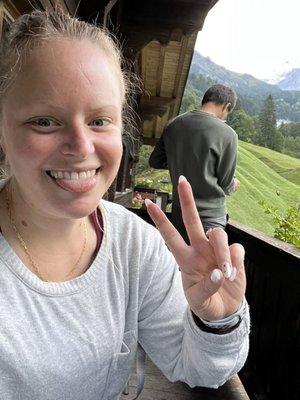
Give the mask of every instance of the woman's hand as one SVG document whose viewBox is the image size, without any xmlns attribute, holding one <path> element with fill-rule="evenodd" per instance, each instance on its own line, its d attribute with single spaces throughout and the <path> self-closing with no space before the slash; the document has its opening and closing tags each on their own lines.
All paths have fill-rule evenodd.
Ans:
<svg viewBox="0 0 300 400">
<path fill-rule="evenodd" d="M 149 201 L 147 205 L 148 212 L 161 234 L 180 267 L 185 295 L 192 311 L 200 318 L 211 321 L 224 318 L 236 312 L 240 306 L 245 293 L 246 281 L 243 262 L 244 258 L 244 248 L 239 244 L 228 245 L 227 234 L 220 227 L 209 230 L 206 237 L 195 204 L 191 187 L 183 176 L 179 181 L 178 190 L 184 224 L 191 244 L 187 245 L 181 236 L 157 205 Z"/>
</svg>

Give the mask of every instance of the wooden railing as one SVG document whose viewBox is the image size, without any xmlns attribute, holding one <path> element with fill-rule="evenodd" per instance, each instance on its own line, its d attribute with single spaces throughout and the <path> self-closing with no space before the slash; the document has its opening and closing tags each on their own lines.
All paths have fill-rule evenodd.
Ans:
<svg viewBox="0 0 300 400">
<path fill-rule="evenodd" d="M 247 289 L 246 296 L 250 305 L 251 321 L 250 350 L 247 362 L 240 376 L 252 400 L 271 400 L 275 399 L 286 400 L 300 400 L 300 377 L 299 373 L 300 357 L 300 261 L 299 252 L 294 247 L 236 223 L 230 223 L 227 229 L 230 242 L 239 242 L 245 247 L 246 251 L 245 263 L 247 275 Z"/>
<path fill-rule="evenodd" d="M 246 249 L 245 263 L 247 278 L 247 289 L 246 296 L 250 306 L 251 321 L 250 350 L 247 362 L 239 375 L 251 400 L 300 400 L 300 377 L 299 373 L 300 357 L 300 253 L 292 246 L 264 235 L 259 232 L 236 223 L 232 222 L 226 227 L 230 243 L 237 242 L 241 243 Z M 131 210 L 150 223 L 152 222 L 145 210 Z M 170 218 L 170 214 L 166 214 Z"/>
</svg>

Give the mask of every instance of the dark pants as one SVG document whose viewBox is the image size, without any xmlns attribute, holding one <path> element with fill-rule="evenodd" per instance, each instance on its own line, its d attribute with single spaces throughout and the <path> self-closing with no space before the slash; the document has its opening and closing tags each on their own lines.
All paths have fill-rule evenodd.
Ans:
<svg viewBox="0 0 300 400">
<path fill-rule="evenodd" d="M 205 233 L 206 233 L 208 229 L 217 227 L 221 228 L 225 230 L 227 224 L 228 218 L 228 214 L 225 215 L 221 217 L 219 217 L 213 218 L 215 217 L 199 217 L 201 218 L 201 222 L 203 226 Z M 188 236 L 185 229 L 178 229 L 180 233 L 186 242 L 186 243 L 190 244 Z"/>
</svg>

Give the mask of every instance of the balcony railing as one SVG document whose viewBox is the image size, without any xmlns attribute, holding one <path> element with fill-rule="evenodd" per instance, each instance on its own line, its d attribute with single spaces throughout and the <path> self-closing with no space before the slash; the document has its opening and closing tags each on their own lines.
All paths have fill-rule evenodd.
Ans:
<svg viewBox="0 0 300 400">
<path fill-rule="evenodd" d="M 300 343 L 300 257 L 299 252 L 292 246 L 267 236 L 257 231 L 233 222 L 227 225 L 227 231 L 230 243 L 237 242 L 241 243 L 246 249 L 246 256 L 245 263 L 247 278 L 247 289 L 246 296 L 250 306 L 251 321 L 250 350 L 247 362 L 239 375 L 251 400 L 298 400 L 300 396 L 300 377 L 299 373 Z M 131 209 L 145 220 L 152 223 L 146 210 Z M 217 399 L 220 397 L 208 397 L 212 399 Z M 197 397 L 183 397 L 192 399 Z M 170 219 L 170 214 L 166 214 Z"/>
</svg>

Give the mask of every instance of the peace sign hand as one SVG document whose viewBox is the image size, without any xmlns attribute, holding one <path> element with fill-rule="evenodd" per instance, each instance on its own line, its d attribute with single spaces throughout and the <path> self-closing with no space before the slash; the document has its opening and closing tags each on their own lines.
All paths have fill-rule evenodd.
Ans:
<svg viewBox="0 0 300 400">
<path fill-rule="evenodd" d="M 198 317 L 210 321 L 221 319 L 231 315 L 239 309 L 245 293 L 246 281 L 243 262 L 244 258 L 244 248 L 239 244 L 228 245 L 227 235 L 223 229 L 215 228 L 209 231 L 207 237 L 204 232 L 195 203 L 191 187 L 185 178 L 180 177 L 178 187 L 178 191 L 184 224 L 191 244 L 187 245 L 179 233 L 156 204 L 147 201 L 148 212 L 180 267 L 185 295 L 191 309 Z"/>
</svg>

